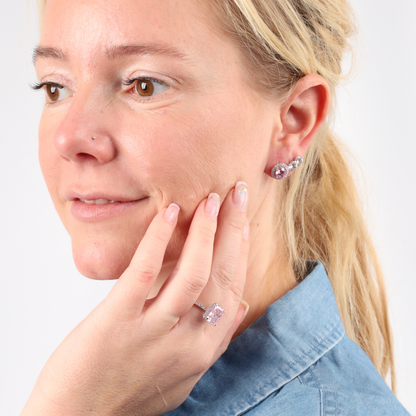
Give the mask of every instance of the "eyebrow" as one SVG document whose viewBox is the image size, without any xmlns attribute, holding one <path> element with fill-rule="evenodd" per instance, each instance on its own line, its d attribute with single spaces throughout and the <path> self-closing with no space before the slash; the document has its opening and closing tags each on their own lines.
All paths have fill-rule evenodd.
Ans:
<svg viewBox="0 0 416 416">
<path fill-rule="evenodd" d="M 150 44 L 136 45 L 115 45 L 105 49 L 104 53 L 107 58 L 111 60 L 124 56 L 139 55 L 159 55 L 184 60 L 190 59 L 186 55 L 174 47 L 155 43 Z M 34 50 L 32 60 L 35 65 L 39 57 L 40 58 L 47 58 L 65 61 L 69 60 L 65 53 L 60 49 L 52 47 L 45 47 L 37 46 Z"/>
<path fill-rule="evenodd" d="M 59 60 L 66 61 L 68 60 L 66 56 L 63 52 L 63 51 L 56 48 L 50 47 L 41 47 L 39 46 L 34 49 L 32 60 L 33 64 L 36 64 L 37 59 L 41 57 L 44 58 L 50 58 Z"/>
</svg>

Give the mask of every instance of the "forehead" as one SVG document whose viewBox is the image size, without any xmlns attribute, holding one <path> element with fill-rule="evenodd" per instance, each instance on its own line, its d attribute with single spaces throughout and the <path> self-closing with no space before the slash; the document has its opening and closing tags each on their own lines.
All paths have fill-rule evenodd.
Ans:
<svg viewBox="0 0 416 416">
<path fill-rule="evenodd" d="M 205 1 L 196 0 L 89 0 L 48 0 L 41 35 L 40 45 L 44 47 L 52 47 L 60 50 L 70 57 L 87 62 L 93 60 L 96 54 L 109 56 L 114 50 L 114 45 L 154 45 L 158 48 L 173 52 L 186 58 L 186 52 L 191 52 L 188 57 L 218 52 L 221 56 L 221 49 L 232 49 L 230 44 L 214 29 L 213 19 L 209 12 Z"/>
</svg>

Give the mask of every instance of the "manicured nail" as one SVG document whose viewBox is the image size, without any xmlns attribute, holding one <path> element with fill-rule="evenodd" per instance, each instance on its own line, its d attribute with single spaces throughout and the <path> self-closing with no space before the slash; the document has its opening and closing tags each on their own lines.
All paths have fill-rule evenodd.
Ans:
<svg viewBox="0 0 416 416">
<path fill-rule="evenodd" d="M 249 236 L 250 228 L 247 218 L 245 224 L 243 231 L 243 238 L 247 241 L 249 240 Z"/>
<path fill-rule="evenodd" d="M 206 202 L 205 203 L 205 213 L 212 219 L 216 219 L 218 215 L 220 207 L 220 198 L 218 194 L 214 193 L 210 193 Z"/>
<path fill-rule="evenodd" d="M 247 208 L 248 196 L 248 188 L 246 183 L 240 181 L 236 183 L 236 184 L 233 195 L 233 202 L 240 210 L 244 212 Z"/>
<path fill-rule="evenodd" d="M 244 322 L 245 317 L 246 317 L 249 310 L 249 304 L 243 300 L 241 300 L 240 303 L 244 308 L 245 310 L 243 320 Z"/>
<path fill-rule="evenodd" d="M 171 203 L 165 211 L 164 216 L 165 220 L 170 223 L 173 224 L 174 224 L 178 216 L 180 209 L 180 208 L 177 204 L 173 203 Z"/>
</svg>

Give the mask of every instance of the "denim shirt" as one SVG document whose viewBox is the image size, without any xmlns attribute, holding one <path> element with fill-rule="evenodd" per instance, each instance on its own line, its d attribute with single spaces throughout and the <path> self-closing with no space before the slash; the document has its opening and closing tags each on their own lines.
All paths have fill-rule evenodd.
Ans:
<svg viewBox="0 0 416 416">
<path fill-rule="evenodd" d="M 401 416 L 410 415 L 395 397 L 368 357 L 358 345 L 347 337 L 339 313 L 332 288 L 322 263 L 310 262 L 313 269 L 301 283 L 267 308 L 266 312 L 232 342 L 226 351 L 198 382 L 185 402 L 178 408 L 165 414 L 172 416 L 192 415 L 205 416 L 228 416 L 233 415 L 268 416 L 282 415 L 289 416 L 364 416 L 387 415 Z"/>
</svg>

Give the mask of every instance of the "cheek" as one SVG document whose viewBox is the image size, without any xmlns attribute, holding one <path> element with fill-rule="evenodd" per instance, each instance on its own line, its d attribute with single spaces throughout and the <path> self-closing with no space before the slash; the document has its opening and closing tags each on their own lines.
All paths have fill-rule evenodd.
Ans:
<svg viewBox="0 0 416 416">
<path fill-rule="evenodd" d="M 42 173 L 49 192 L 59 214 L 61 216 L 58 192 L 58 186 L 60 181 L 59 156 L 53 144 L 54 133 L 59 123 L 56 119 L 57 118 L 44 113 L 41 118 L 39 129 L 39 146 L 38 153 L 39 161 Z"/>
<path fill-rule="evenodd" d="M 71 237 L 72 243 L 72 249 L 74 262 L 79 272 L 83 275 L 90 278 L 100 280 L 109 280 L 119 278 L 129 265 L 133 256 L 135 253 L 152 219 L 145 220 L 140 219 L 130 222 L 128 230 L 120 230 L 120 225 L 115 233 L 108 230 L 100 230 L 96 232 L 91 232 L 87 236 L 84 230 L 78 230 L 73 228 Z M 180 255 L 187 236 L 187 231 L 190 224 L 184 225 L 185 219 L 182 217 L 176 228 L 174 233 L 169 243 L 163 260 L 164 266 L 167 270 L 171 269 L 176 263 Z"/>
<path fill-rule="evenodd" d="M 139 124 L 141 128 L 131 140 L 132 145 L 126 152 L 131 159 L 132 166 L 136 166 L 141 177 L 163 196 L 164 202 L 184 203 L 195 207 L 200 200 L 213 191 L 224 194 L 233 186 L 236 180 L 240 180 L 242 174 L 247 173 L 247 167 L 258 147 L 254 145 L 258 131 L 257 127 L 253 128 L 252 123 L 244 108 L 236 109 L 238 103 L 227 103 L 219 106 L 212 98 L 212 102 L 177 109 L 172 107 L 161 110 Z"/>
<path fill-rule="evenodd" d="M 211 192 L 218 192 L 223 199 L 238 179 L 249 182 L 254 176 L 252 168 L 259 165 L 255 160 L 261 152 L 256 142 L 259 131 L 256 121 L 259 115 L 245 107 L 245 103 L 216 96 L 180 105 L 154 111 L 134 113 L 114 111 L 124 116 L 112 118 L 108 132 L 117 148 L 118 157 L 105 167 L 107 173 L 122 172 L 123 186 L 130 185 L 149 194 L 150 204 L 143 215 L 134 216 L 88 227 L 73 221 L 63 202 L 59 200 L 59 183 L 65 182 L 68 166 L 58 154 L 53 143 L 53 136 L 61 121 L 55 113 L 42 116 L 39 132 L 39 156 L 43 174 L 56 208 L 72 239 L 75 264 L 81 273 L 92 278 L 117 278 L 125 270 L 154 215 L 163 207 L 174 201 L 181 206 L 180 221 L 167 250 L 164 262 L 168 264 L 179 258 L 196 206 Z"/>
</svg>

